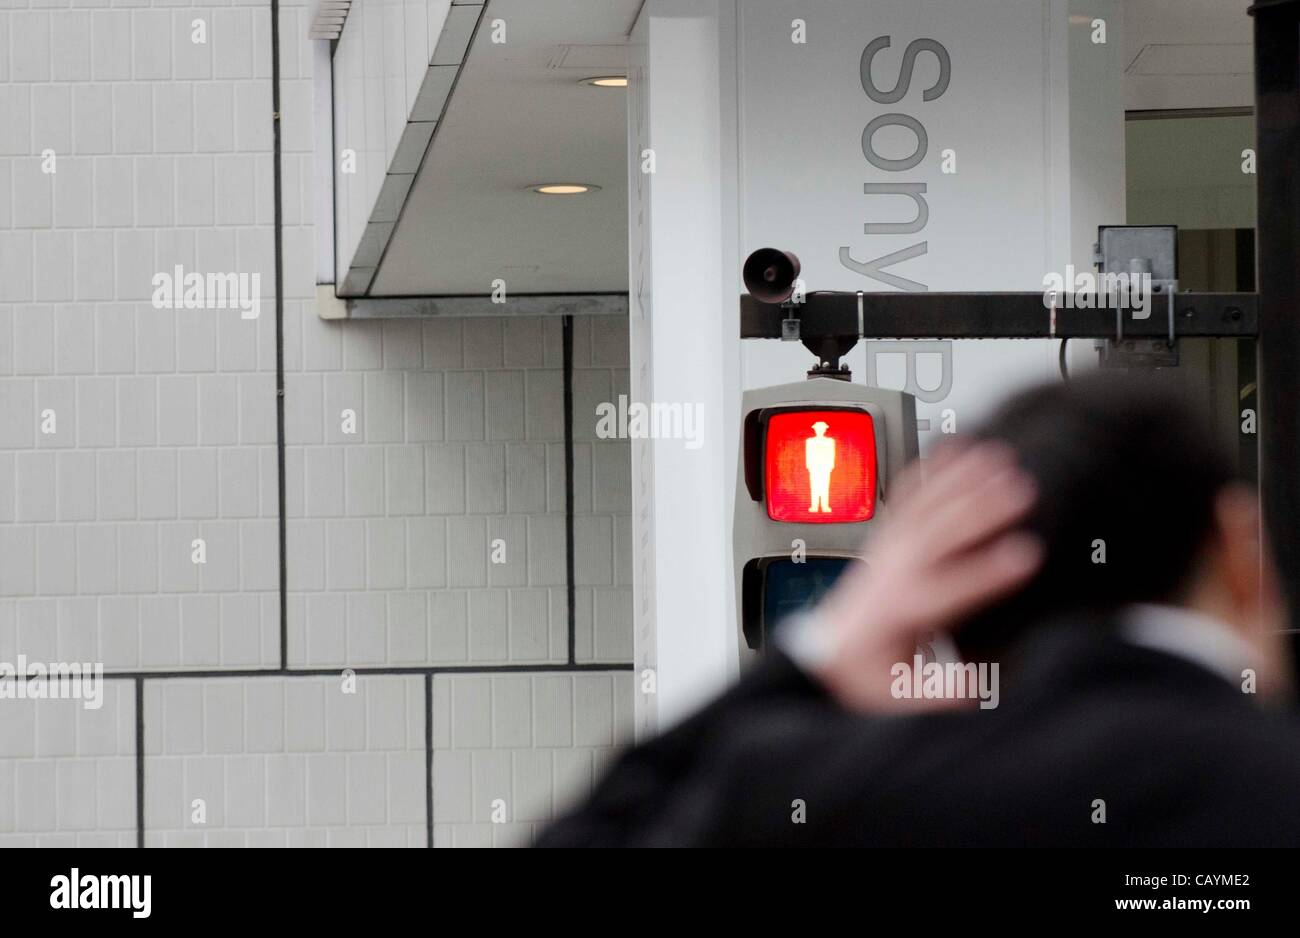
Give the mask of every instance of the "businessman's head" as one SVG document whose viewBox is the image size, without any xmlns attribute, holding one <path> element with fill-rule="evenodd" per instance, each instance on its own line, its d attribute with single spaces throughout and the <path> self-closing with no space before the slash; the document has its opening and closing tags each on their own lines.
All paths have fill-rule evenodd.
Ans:
<svg viewBox="0 0 1300 938">
<path fill-rule="evenodd" d="M 1073 381 L 1023 392 L 1002 405 L 976 436 L 1005 441 L 1016 451 L 1020 465 L 1036 480 L 1040 496 L 1026 526 L 1040 538 L 1045 550 L 1042 568 L 1023 590 L 968 625 L 959 640 L 970 657 L 993 656 L 1043 620 L 1073 613 L 1109 613 L 1134 602 L 1182 605 L 1216 616 L 1253 639 L 1278 627 L 1280 613 L 1271 563 L 1261 552 L 1258 504 L 1251 489 L 1238 480 L 1234 465 L 1206 418 L 1161 384 L 1096 372 Z"/>
</svg>

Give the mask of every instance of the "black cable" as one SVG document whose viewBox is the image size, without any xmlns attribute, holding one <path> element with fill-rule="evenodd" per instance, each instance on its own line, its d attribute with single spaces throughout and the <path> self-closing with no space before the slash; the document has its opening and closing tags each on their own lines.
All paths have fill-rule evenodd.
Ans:
<svg viewBox="0 0 1300 938">
<path fill-rule="evenodd" d="M 1061 376 L 1064 381 L 1068 382 L 1070 378 L 1067 361 L 1066 349 L 1067 350 L 1068 337 L 1061 339 L 1059 348 L 1058 359 L 1058 364 Z"/>
</svg>

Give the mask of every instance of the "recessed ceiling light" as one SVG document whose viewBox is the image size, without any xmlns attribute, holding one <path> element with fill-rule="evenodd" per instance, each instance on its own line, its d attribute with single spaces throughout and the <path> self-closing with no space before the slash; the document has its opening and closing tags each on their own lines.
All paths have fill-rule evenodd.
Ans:
<svg viewBox="0 0 1300 938">
<path fill-rule="evenodd" d="M 580 194 L 600 190 L 599 186 L 589 184 L 567 183 L 544 183 L 528 187 L 533 191 L 543 194 L 552 195 L 567 195 Z"/>
<path fill-rule="evenodd" d="M 628 79 L 624 76 L 599 76 L 582 80 L 583 84 L 604 88 L 626 88 L 628 84 Z"/>
</svg>

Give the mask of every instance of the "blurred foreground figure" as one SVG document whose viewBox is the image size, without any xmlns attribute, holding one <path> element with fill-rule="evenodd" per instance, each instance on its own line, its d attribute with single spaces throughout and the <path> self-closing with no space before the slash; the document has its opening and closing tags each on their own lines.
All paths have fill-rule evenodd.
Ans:
<svg viewBox="0 0 1300 938">
<path fill-rule="evenodd" d="M 1198 417 L 1154 387 L 1100 374 L 1019 395 L 1004 406 L 973 441 L 949 448 L 928 462 L 923 486 L 916 467 L 886 494 L 885 528 L 817 609 L 780 631 L 763 659 L 735 688 L 685 722 L 622 756 L 585 804 L 543 832 L 540 845 L 867 845 L 1300 845 L 1300 724 L 1274 707 L 1290 693 L 1283 620 L 1271 562 L 1261 543 L 1257 503 Z M 922 659 L 917 645 L 952 651 Z"/>
</svg>

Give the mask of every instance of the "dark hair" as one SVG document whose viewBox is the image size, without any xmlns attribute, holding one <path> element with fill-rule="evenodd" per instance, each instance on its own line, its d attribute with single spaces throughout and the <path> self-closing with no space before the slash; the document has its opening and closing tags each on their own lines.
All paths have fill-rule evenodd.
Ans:
<svg viewBox="0 0 1300 938">
<path fill-rule="evenodd" d="M 1164 383 L 1108 372 L 1092 372 L 1065 383 L 1041 387 L 1018 394 L 1002 405 L 974 436 L 1008 442 L 1018 455 L 1019 464 L 1038 482 L 1038 501 L 1025 527 L 1042 538 L 1046 555 L 1042 569 L 1023 590 L 971 621 L 959 632 L 958 643 L 970 660 L 988 660 L 998 655 L 1036 623 L 1073 614 L 1089 614 L 1096 618 L 1129 603 L 1176 601 L 1189 585 L 1213 526 L 1212 504 L 1219 492 L 1236 478 L 1235 462 L 1216 438 L 1209 420 Z"/>
</svg>

